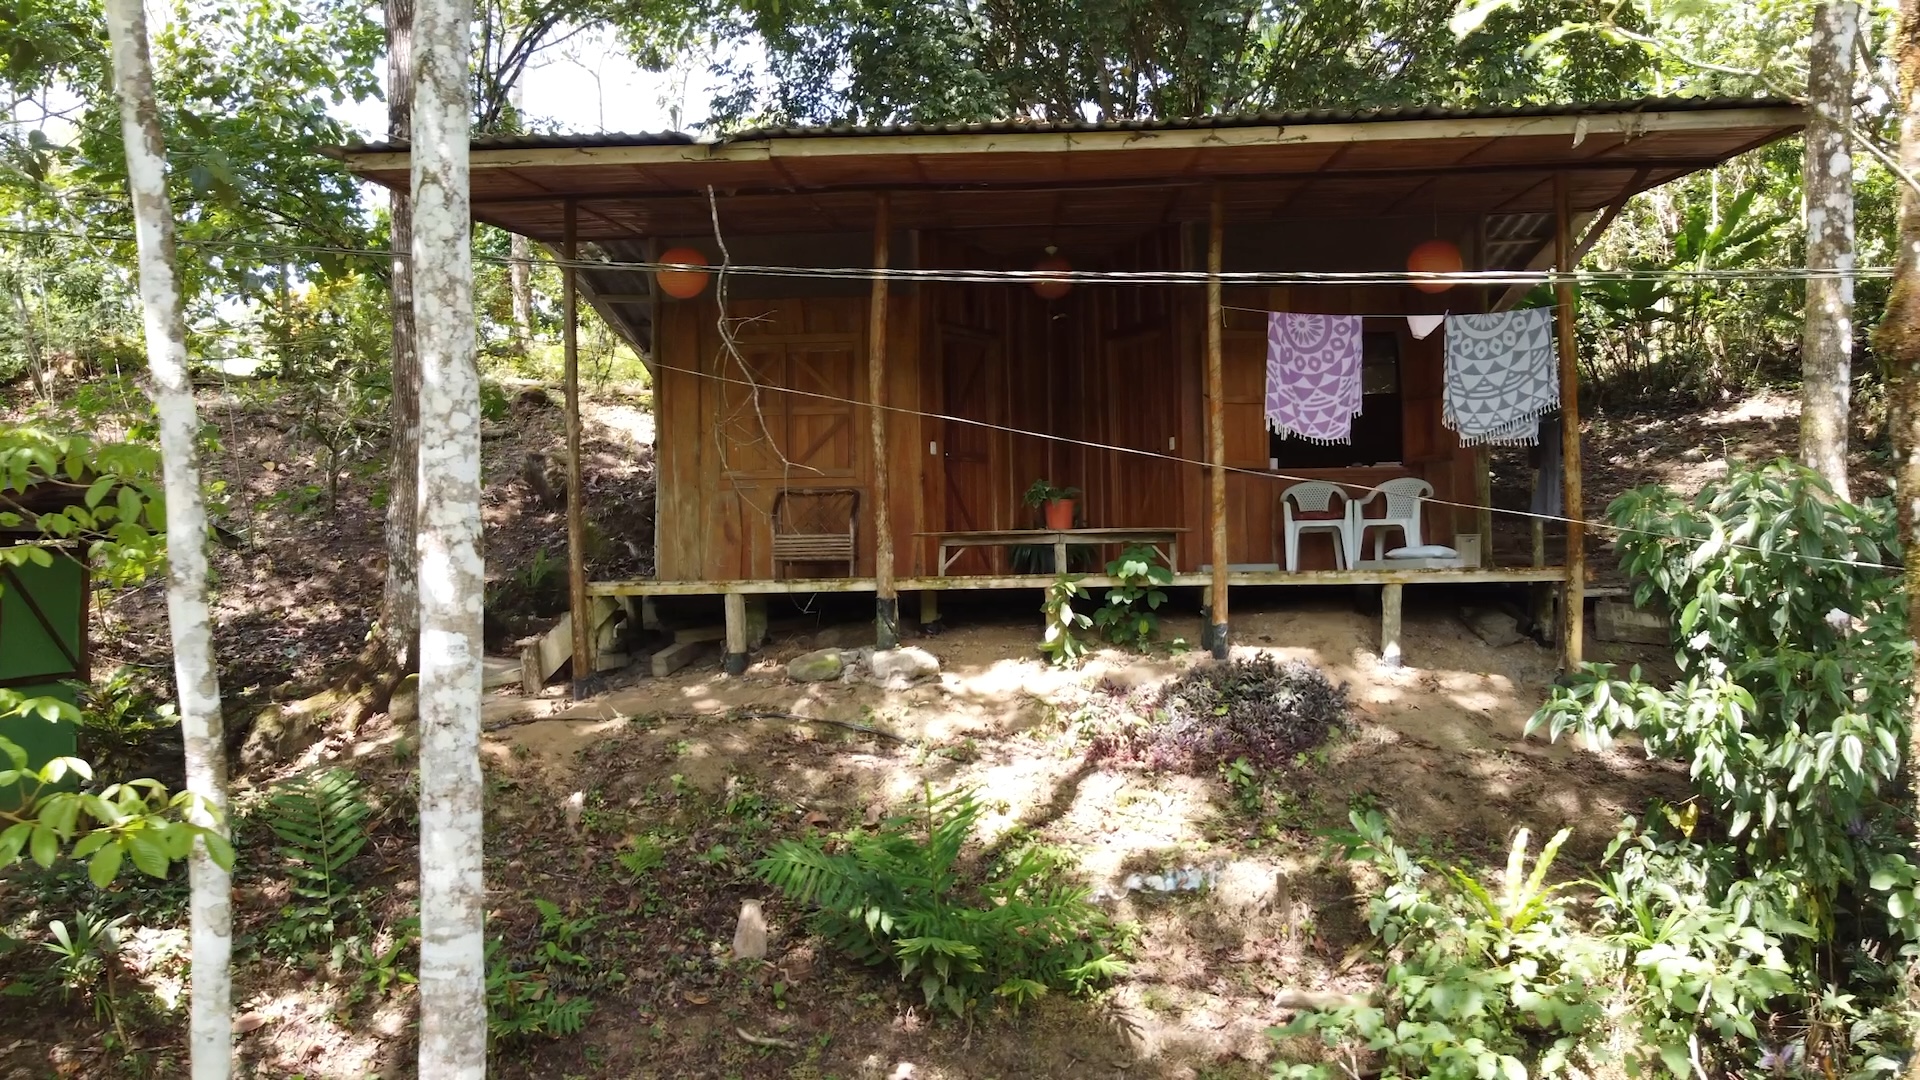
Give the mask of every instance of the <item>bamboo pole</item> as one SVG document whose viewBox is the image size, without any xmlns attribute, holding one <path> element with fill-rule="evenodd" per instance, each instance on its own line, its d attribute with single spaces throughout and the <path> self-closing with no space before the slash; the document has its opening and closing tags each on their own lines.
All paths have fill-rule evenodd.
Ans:
<svg viewBox="0 0 1920 1080">
<path fill-rule="evenodd" d="M 1562 610 L 1562 667 L 1570 671 L 1581 662 L 1584 609 L 1585 562 L 1578 385 L 1577 348 L 1574 321 L 1574 293 L 1570 279 L 1563 276 L 1555 283 L 1563 450 L 1563 515 L 1568 519 L 1565 559 L 1567 573 Z M 1577 257 L 1573 246 L 1569 183 L 1565 172 L 1554 175 L 1556 268 L 1564 275 L 1572 273 Z"/>
<path fill-rule="evenodd" d="M 1229 653 L 1228 542 L 1224 422 L 1224 386 L 1222 353 L 1223 315 L 1221 282 L 1224 223 L 1224 205 L 1222 188 L 1214 186 L 1211 200 L 1208 249 L 1207 316 L 1207 413 L 1209 425 L 1209 458 L 1212 468 L 1209 513 L 1212 544 L 1212 581 L 1208 639 L 1214 658 L 1226 659 Z"/>
<path fill-rule="evenodd" d="M 888 282 L 877 276 L 871 284 L 868 381 L 873 464 L 871 492 L 874 509 L 875 533 L 876 645 L 884 650 L 898 646 L 899 622 L 889 495 L 888 458 L 884 411 L 887 339 Z M 889 267 L 890 213 L 889 196 L 883 192 L 876 196 L 873 239 L 873 265 L 876 270 Z"/>
<path fill-rule="evenodd" d="M 586 545 L 581 447 L 582 427 L 579 381 L 577 272 L 573 265 L 577 257 L 577 206 L 569 199 L 564 208 L 562 299 L 564 379 L 566 414 L 567 475 L 566 516 L 568 543 L 569 601 L 572 626 L 572 684 L 574 698 L 584 697 L 587 682 L 595 670 L 592 653 L 593 643 L 587 601 Z"/>
</svg>

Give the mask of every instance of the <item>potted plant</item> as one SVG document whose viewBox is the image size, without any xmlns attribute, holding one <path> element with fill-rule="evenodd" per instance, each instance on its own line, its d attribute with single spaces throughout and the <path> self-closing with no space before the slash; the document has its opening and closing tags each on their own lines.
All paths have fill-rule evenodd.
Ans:
<svg viewBox="0 0 1920 1080">
<path fill-rule="evenodd" d="M 1074 528 L 1075 501 L 1081 492 L 1076 488 L 1056 486 L 1048 480 L 1042 479 L 1035 481 L 1027 490 L 1024 497 L 1025 506 L 1043 508 L 1045 527 L 1050 530 L 1062 531 Z"/>
</svg>

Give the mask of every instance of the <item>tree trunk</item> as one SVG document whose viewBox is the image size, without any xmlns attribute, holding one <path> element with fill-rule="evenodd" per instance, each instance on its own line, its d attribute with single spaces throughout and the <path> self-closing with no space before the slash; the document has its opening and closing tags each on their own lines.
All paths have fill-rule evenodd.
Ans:
<svg viewBox="0 0 1920 1080">
<path fill-rule="evenodd" d="M 1899 536 L 1905 556 L 1905 588 L 1910 636 L 1920 641 L 1920 197 L 1907 185 L 1901 185 L 1896 273 L 1890 297 L 1874 343 L 1890 385 L 1889 422 L 1894 461 Z M 1900 164 L 1911 175 L 1920 168 L 1920 0 L 1901 0 L 1897 32 L 1889 46 L 1897 63 L 1902 112 L 1899 152 Z M 1915 763 L 1920 761 L 1920 694 L 1911 701 L 1906 763 L 1911 786 L 1920 801 L 1920 784 L 1911 783 Z M 1909 1080 L 1920 1080 L 1920 1035 L 1916 1035 L 1916 1046 L 1905 1073 Z M 1920 1003 L 1909 999 L 1909 1008 L 1920 1007 Z"/>
<path fill-rule="evenodd" d="M 146 344 L 162 454 L 168 543 L 168 608 L 188 790 L 201 800 L 190 812 L 193 821 L 226 835 L 226 758 L 208 600 L 207 520 L 196 441 L 200 430 L 187 367 L 185 315 L 176 272 L 174 224 L 167 190 L 166 163 L 141 0 L 107 0 L 106 13 L 135 225 Z M 196 1080 L 225 1080 L 231 1073 L 231 881 L 198 839 L 189 858 L 192 967 L 190 1021 L 191 1076 Z"/>
<path fill-rule="evenodd" d="M 521 356 L 530 356 L 532 348 L 531 244 L 527 237 L 517 233 L 510 236 L 510 283 L 512 299 L 514 350 Z"/>
<path fill-rule="evenodd" d="M 419 707 L 420 745 L 420 1023 L 418 1073 L 422 1080 L 483 1080 L 486 1065 L 487 1021 L 484 986 L 484 906 L 480 732 L 483 570 L 480 553 L 480 414 L 473 317 L 468 173 L 470 4 L 461 0 L 421 0 L 416 7 L 412 174 L 415 325 L 420 358 L 421 512 L 420 552 L 421 636 Z"/>
<path fill-rule="evenodd" d="M 387 568 L 379 635 L 380 654 L 373 658 L 376 666 L 397 674 L 413 671 L 419 660 L 419 602 L 417 537 L 419 525 L 419 396 L 420 370 L 415 338 L 411 248 L 413 222 L 409 195 L 396 189 L 390 195 L 392 244 L 391 301 L 392 330 L 391 465 L 386 519 Z M 409 139 L 413 101 L 413 40 L 414 0 L 386 0 L 385 17 L 388 54 L 388 135 L 395 140 Z"/>
<path fill-rule="evenodd" d="M 530 356 L 532 347 L 531 243 L 526 236 L 514 232 L 510 237 L 509 281 L 511 295 L 514 350 L 522 357 Z M 509 93 L 515 130 L 524 132 L 526 125 L 521 112 L 524 90 L 520 80 L 516 80 Z"/>
<path fill-rule="evenodd" d="M 1852 60 L 1858 34 L 1859 6 L 1851 2 L 1831 2 L 1815 8 L 1808 83 L 1809 121 L 1805 132 L 1804 179 L 1808 269 L 1845 271 L 1848 275 L 1807 280 L 1806 305 L 1802 352 L 1800 460 L 1823 476 L 1842 499 L 1848 498 L 1847 453 L 1851 366 L 1854 247 L 1854 206 L 1851 151 L 1848 138 L 1852 85 Z"/>
</svg>

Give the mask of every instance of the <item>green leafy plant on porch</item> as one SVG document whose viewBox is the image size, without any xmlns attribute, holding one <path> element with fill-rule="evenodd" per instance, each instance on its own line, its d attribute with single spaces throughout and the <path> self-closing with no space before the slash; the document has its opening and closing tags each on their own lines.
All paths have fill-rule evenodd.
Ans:
<svg viewBox="0 0 1920 1080">
<path fill-rule="evenodd" d="M 1089 594 L 1078 578 L 1063 573 L 1046 591 L 1042 605 L 1043 633 L 1039 648 L 1055 666 L 1077 663 L 1089 649 L 1088 645 L 1078 633 L 1093 626 L 1093 619 L 1074 607 L 1076 601 L 1089 599 Z"/>
<path fill-rule="evenodd" d="M 1037 479 L 1026 491 L 1023 496 L 1023 504 L 1030 508 L 1039 508 L 1051 502 L 1078 498 L 1081 493 L 1078 488 L 1057 486 L 1047 479 Z"/>
<path fill-rule="evenodd" d="M 1168 599 L 1163 587 L 1172 585 L 1172 572 L 1161 561 L 1157 551 L 1149 545 L 1129 545 L 1119 557 L 1106 565 L 1106 573 L 1118 582 L 1107 590 L 1104 604 L 1094 613 L 1093 622 L 1111 642 L 1144 650 L 1151 645 L 1159 630 L 1158 608 Z"/>
<path fill-rule="evenodd" d="M 756 874 L 794 901 L 812 906 L 815 930 L 854 958 L 871 965 L 897 966 L 903 979 L 916 979 L 927 1005 L 963 1017 L 984 1002 L 1004 1001 L 1016 1008 L 1052 990 L 1082 992 L 1125 971 L 1109 947 L 1113 932 L 1104 914 L 1088 902 L 1084 888 L 1065 881 L 1058 858 L 1031 846 L 1005 857 L 977 882 L 964 869 L 960 857 L 984 810 L 971 789 L 935 795 L 929 786 L 914 813 L 889 819 L 876 832 L 854 831 L 842 835 L 834 852 L 817 836 L 780 842 L 754 867 Z"/>
</svg>

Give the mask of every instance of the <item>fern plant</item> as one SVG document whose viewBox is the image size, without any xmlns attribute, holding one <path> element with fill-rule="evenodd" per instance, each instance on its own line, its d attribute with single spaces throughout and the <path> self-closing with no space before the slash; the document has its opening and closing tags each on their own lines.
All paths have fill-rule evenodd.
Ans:
<svg viewBox="0 0 1920 1080">
<path fill-rule="evenodd" d="M 347 867 L 369 841 L 366 823 L 372 811 L 357 775 L 336 767 L 292 780 L 278 787 L 263 806 L 264 821 L 280 842 L 275 851 L 283 857 L 292 900 L 282 909 L 279 923 L 268 931 L 269 942 L 297 955 L 318 942 L 342 944 L 354 886 Z"/>
<path fill-rule="evenodd" d="M 1016 853 L 982 881 L 970 880 L 959 860 L 983 810 L 971 788 L 936 796 L 929 787 L 916 814 L 888 819 L 876 833 L 843 833 L 839 849 L 829 853 L 818 836 L 781 842 L 753 867 L 757 875 L 791 899 L 814 908 L 814 929 L 850 956 L 872 966 L 895 965 L 904 979 L 916 979 L 928 1006 L 963 1016 L 986 1000 L 1004 1000 L 1016 1008 L 1052 989 L 1080 992 L 1125 970 L 1108 946 L 1113 932 L 1104 914 L 1087 901 L 1085 890 L 1063 880 L 1059 862 L 1036 847 Z"/>
</svg>

